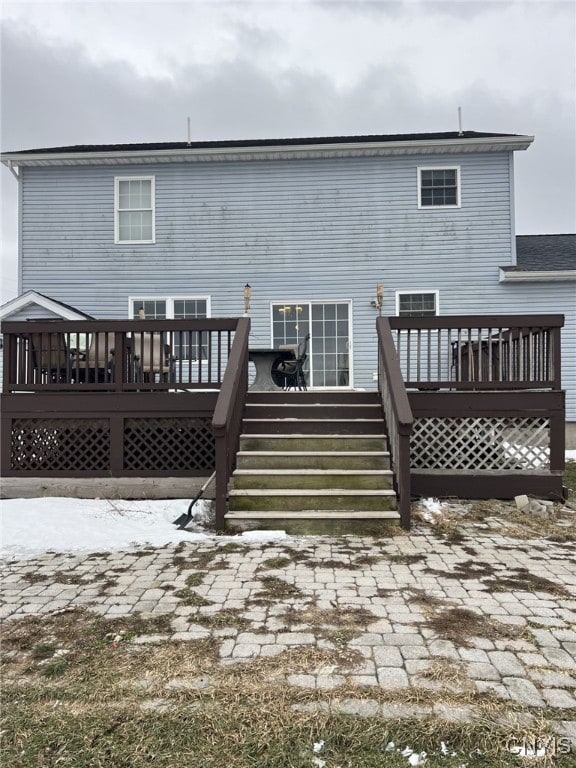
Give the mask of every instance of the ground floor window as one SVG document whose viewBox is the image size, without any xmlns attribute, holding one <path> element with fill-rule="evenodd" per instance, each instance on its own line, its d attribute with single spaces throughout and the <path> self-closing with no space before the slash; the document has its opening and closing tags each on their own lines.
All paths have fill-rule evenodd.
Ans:
<svg viewBox="0 0 576 768">
<path fill-rule="evenodd" d="M 438 291 L 418 292 L 412 292 L 398 291 L 396 294 L 396 315 L 402 317 L 420 317 L 435 316 L 439 314 L 438 309 Z"/>
<path fill-rule="evenodd" d="M 130 297 L 130 316 L 134 319 L 199 319 L 209 317 L 210 311 L 209 297 Z M 173 356 L 177 360 L 195 361 L 201 359 L 208 359 L 208 338 L 202 338 L 198 332 L 179 332 L 174 334 L 172 349 Z"/>
<path fill-rule="evenodd" d="M 349 302 L 297 302 L 272 303 L 272 341 L 275 348 L 282 344 L 299 344 L 309 334 L 308 359 L 304 367 L 307 385 L 311 387 L 346 387 L 351 385 L 350 363 L 351 335 Z"/>
</svg>

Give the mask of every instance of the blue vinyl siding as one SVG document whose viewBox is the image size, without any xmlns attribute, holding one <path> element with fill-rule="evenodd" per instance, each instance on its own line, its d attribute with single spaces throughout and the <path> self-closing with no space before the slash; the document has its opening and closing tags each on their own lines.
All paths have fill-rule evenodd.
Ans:
<svg viewBox="0 0 576 768">
<path fill-rule="evenodd" d="M 511 313 L 565 311 L 558 297 L 567 297 L 574 284 L 498 285 L 498 267 L 512 264 L 511 154 L 507 152 L 290 160 L 241 161 L 22 168 L 22 292 L 31 288 L 100 318 L 128 317 L 128 296 L 211 296 L 211 316 L 237 316 L 243 314 L 243 285 L 252 285 L 252 342 L 256 347 L 271 343 L 270 303 L 292 301 L 352 302 L 354 386 L 371 388 L 376 367 L 375 309 L 370 305 L 379 282 L 385 286 L 383 314 L 395 314 L 395 291 L 439 291 L 440 314 L 504 312 Z M 127 176 L 155 176 L 156 243 L 148 245 L 114 245 L 114 177 Z M 418 209 L 418 167 L 460 167 L 461 208 Z M 563 368 L 573 390 L 569 401 L 572 420 L 576 418 L 574 361 Z M 565 338 L 574 340 L 574 317 Z"/>
</svg>

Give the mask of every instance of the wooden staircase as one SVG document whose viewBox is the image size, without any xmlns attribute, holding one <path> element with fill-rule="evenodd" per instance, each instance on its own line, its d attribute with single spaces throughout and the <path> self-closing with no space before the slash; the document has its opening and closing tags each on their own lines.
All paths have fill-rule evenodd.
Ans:
<svg viewBox="0 0 576 768">
<path fill-rule="evenodd" d="M 354 523 L 361 521 L 399 521 L 381 405 L 377 393 L 344 391 L 288 392 L 248 392 L 236 469 L 233 475 L 226 520 L 228 525 L 242 527 L 252 524 L 262 525 L 268 522 L 290 528 L 292 522 L 335 521 Z"/>
</svg>

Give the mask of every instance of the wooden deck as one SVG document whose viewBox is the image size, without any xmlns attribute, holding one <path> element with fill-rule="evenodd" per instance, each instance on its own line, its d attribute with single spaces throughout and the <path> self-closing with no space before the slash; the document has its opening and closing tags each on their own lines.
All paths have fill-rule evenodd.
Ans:
<svg viewBox="0 0 576 768">
<path fill-rule="evenodd" d="M 237 319 L 158 321 L 37 321 L 4 323 L 4 391 L 2 395 L 1 470 L 5 478 L 166 477 L 207 477 L 216 469 L 217 526 L 223 527 L 228 506 L 229 482 L 235 469 L 247 399 L 249 319 Z M 400 520 L 407 528 L 410 523 L 410 500 L 413 495 L 510 498 L 521 493 L 560 499 L 564 464 L 564 394 L 561 387 L 560 315 L 411 318 L 377 319 L 379 371 L 378 398 L 385 427 Z M 294 420 L 310 414 L 310 393 L 290 393 Z M 306 432 L 314 434 L 314 423 L 306 422 Z"/>
</svg>

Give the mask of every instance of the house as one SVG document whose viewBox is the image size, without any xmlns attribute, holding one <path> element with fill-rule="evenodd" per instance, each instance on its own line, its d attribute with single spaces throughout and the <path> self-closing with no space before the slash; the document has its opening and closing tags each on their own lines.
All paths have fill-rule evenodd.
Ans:
<svg viewBox="0 0 576 768">
<path fill-rule="evenodd" d="M 567 420 L 576 423 L 576 322 L 576 242 L 572 235 L 516 238 L 514 220 L 514 152 L 529 149 L 532 136 L 468 132 L 296 139 L 60 147 L 3 153 L 2 160 L 17 176 L 20 189 L 20 293 L 34 290 L 101 319 L 137 317 L 142 306 L 147 318 L 221 317 L 243 314 L 243 286 L 251 285 L 252 345 L 295 343 L 309 328 L 312 332 L 310 386 L 373 388 L 375 372 L 374 329 L 376 285 L 383 285 L 382 315 L 448 315 L 486 313 L 561 312 L 565 314 L 563 387 L 567 390 Z"/>
<path fill-rule="evenodd" d="M 58 147 L 3 153 L 2 161 L 18 179 L 20 199 L 20 292 L 36 291 L 103 320 L 120 318 L 175 321 L 250 316 L 250 346 L 267 347 L 298 343 L 310 332 L 308 386 L 312 389 L 375 390 L 378 377 L 376 317 L 425 318 L 491 314 L 561 313 L 565 314 L 563 375 L 567 420 L 576 423 L 576 291 L 573 236 L 546 236 L 539 247 L 533 238 L 516 238 L 514 219 L 514 152 L 529 149 L 532 136 L 471 132 Z M 176 350 L 178 359 L 197 360 L 206 351 L 192 335 Z"/>
</svg>

